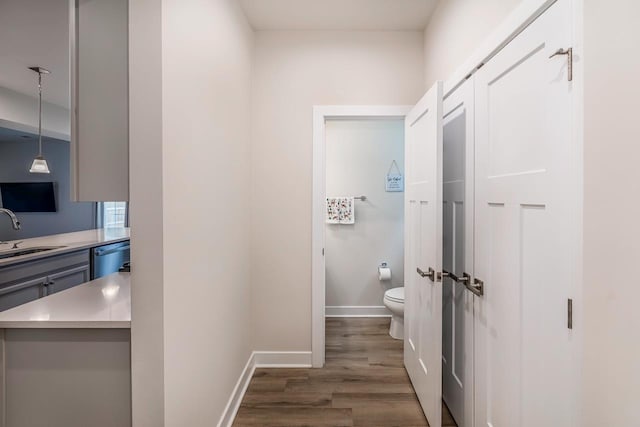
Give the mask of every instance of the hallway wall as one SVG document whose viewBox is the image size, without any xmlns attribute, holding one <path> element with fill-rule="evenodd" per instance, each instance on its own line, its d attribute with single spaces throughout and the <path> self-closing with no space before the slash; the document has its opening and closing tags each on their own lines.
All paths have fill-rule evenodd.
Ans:
<svg viewBox="0 0 640 427">
<path fill-rule="evenodd" d="M 130 142 L 132 249 L 132 339 L 133 425 L 137 427 L 217 426 L 251 352 L 251 307 L 249 234 L 250 144 L 249 118 L 253 33 L 236 0 L 142 0 L 130 2 L 131 134 Z"/>
<path fill-rule="evenodd" d="M 446 80 L 460 66 L 464 63 L 487 36 L 524 0 L 439 0 L 424 32 L 424 74 L 425 90 L 429 89 L 436 80 Z"/>
<path fill-rule="evenodd" d="M 577 425 L 588 427 L 640 425 L 640 412 L 637 408 L 637 395 L 640 388 L 640 369 L 636 366 L 640 356 L 640 343 L 637 332 L 640 328 L 640 313 L 638 306 L 640 291 L 634 268 L 640 258 L 640 200 L 637 196 L 640 173 L 637 163 L 640 156 L 640 122 L 637 117 L 637 105 L 640 98 L 640 55 L 628 53 L 637 51 L 640 3 L 635 0 L 584 0 L 584 7 L 584 133 L 584 266 L 583 270 L 584 294 L 584 350 L 582 419 Z"/>
<path fill-rule="evenodd" d="M 253 342 L 255 350 L 311 351 L 311 230 L 312 168 L 312 109 L 314 105 L 351 104 L 412 105 L 423 95 L 423 32 L 277 31 L 260 31 L 256 36 L 251 123 L 252 133 L 252 206 L 254 210 L 251 229 Z"/>
</svg>

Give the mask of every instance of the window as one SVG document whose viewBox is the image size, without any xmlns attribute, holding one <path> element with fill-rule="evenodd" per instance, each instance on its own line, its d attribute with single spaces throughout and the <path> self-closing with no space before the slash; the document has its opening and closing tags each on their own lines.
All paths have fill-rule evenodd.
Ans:
<svg viewBox="0 0 640 427">
<path fill-rule="evenodd" d="M 128 206 L 127 202 L 100 202 L 98 205 L 98 227 L 103 228 L 122 228 L 128 226 Z"/>
</svg>

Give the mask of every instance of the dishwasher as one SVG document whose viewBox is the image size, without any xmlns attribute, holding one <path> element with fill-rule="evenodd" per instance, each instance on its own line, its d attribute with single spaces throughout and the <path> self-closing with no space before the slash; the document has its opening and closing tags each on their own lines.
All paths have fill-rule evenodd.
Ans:
<svg viewBox="0 0 640 427">
<path fill-rule="evenodd" d="M 91 280 L 113 273 L 118 272 L 122 266 L 130 261 L 130 241 L 124 241 L 93 248 L 91 251 Z"/>
</svg>

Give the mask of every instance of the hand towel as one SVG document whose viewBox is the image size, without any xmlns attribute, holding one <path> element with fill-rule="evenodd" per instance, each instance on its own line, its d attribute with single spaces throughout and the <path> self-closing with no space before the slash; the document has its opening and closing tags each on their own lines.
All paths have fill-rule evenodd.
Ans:
<svg viewBox="0 0 640 427">
<path fill-rule="evenodd" d="M 341 198 L 337 197 L 328 197 L 326 200 L 326 223 L 331 224 L 340 224 L 340 202 Z"/>
<path fill-rule="evenodd" d="M 340 224 L 354 224 L 355 220 L 354 197 L 342 197 L 340 201 L 340 216 L 339 220 Z"/>
</svg>

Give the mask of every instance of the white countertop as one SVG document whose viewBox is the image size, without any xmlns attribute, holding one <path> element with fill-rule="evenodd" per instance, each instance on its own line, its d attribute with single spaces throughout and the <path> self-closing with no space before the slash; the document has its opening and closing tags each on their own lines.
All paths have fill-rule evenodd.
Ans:
<svg viewBox="0 0 640 427">
<path fill-rule="evenodd" d="M 130 228 L 114 228 L 112 229 L 97 229 L 25 239 L 19 245 L 19 249 L 26 249 L 36 247 L 45 247 L 60 246 L 61 248 L 31 254 L 8 258 L 0 259 L 0 268 L 13 264 L 51 256 L 55 255 L 127 240 L 130 239 Z M 10 241 L 5 245 L 0 245 L 0 254 L 5 251 L 11 250 L 14 242 L 20 242 L 20 240 L 15 241 Z"/>
<path fill-rule="evenodd" d="M 130 273 L 114 273 L 109 275 L 19 306 L 0 313 L 0 328 L 130 328 L 131 318 Z"/>
</svg>

